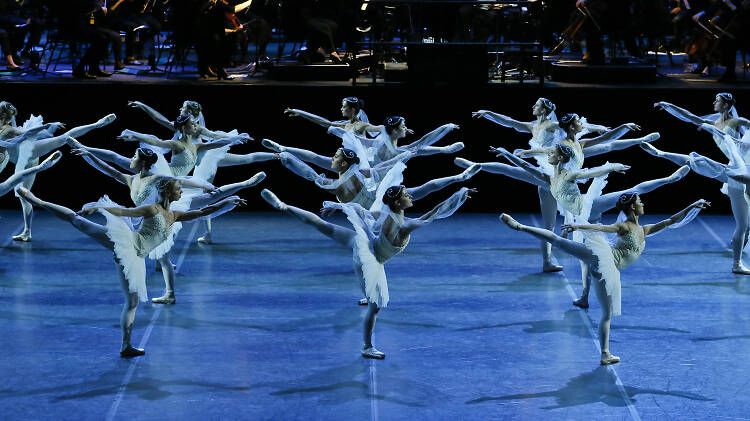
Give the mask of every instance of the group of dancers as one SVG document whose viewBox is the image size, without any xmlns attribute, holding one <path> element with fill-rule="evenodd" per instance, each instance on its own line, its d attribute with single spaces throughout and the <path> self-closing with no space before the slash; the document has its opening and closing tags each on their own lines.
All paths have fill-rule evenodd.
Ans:
<svg viewBox="0 0 750 421">
<path fill-rule="evenodd" d="M 15 163 L 15 173 L 0 185 L 0 195 L 14 190 L 22 205 L 25 227 L 13 240 L 30 242 L 33 207 L 45 208 L 113 252 L 125 300 L 121 316 L 122 340 L 120 356 L 127 358 L 146 353 L 130 344 L 134 318 L 139 301 L 146 301 L 145 257 L 156 260 L 165 280 L 165 295 L 151 300 L 157 304 L 176 304 L 174 270 L 168 254 L 183 221 L 205 220 L 206 231 L 197 241 L 211 244 L 211 219 L 246 202 L 234 194 L 263 182 L 267 174 L 260 172 L 244 181 L 217 187 L 212 183 L 218 167 L 244 165 L 278 160 L 283 166 L 336 198 L 323 203 L 320 215 L 286 203 L 266 188 L 260 194 L 271 206 L 306 223 L 353 253 L 354 272 L 364 296 L 358 303 L 367 306 L 363 329 L 362 357 L 380 359 L 386 356 L 374 346 L 372 337 L 377 315 L 390 302 L 384 264 L 407 247 L 412 232 L 435 220 L 452 216 L 477 189 L 463 187 L 418 218 L 404 216 L 414 201 L 485 172 L 502 175 L 532 184 L 537 187 L 544 227 L 524 226 L 504 212 L 499 219 L 513 229 L 526 232 L 541 240 L 542 271 L 551 273 L 563 270 L 551 253 L 552 246 L 581 260 L 582 293 L 572 304 L 587 309 L 589 290 L 593 288 L 602 309 L 599 330 L 602 365 L 617 363 L 620 359 L 609 351 L 609 333 L 612 316 L 621 314 L 620 271 L 637 260 L 645 246 L 645 237 L 686 224 L 710 203 L 699 199 L 663 222 L 641 226 L 638 219 L 645 213 L 641 195 L 682 179 L 690 170 L 725 183 L 736 223 L 732 272 L 750 275 L 741 260 L 750 225 L 750 199 L 745 192 L 750 181 L 746 163 L 750 153 L 750 121 L 737 116 L 733 95 L 721 92 L 714 101 L 715 114 L 700 117 L 667 102 L 658 102 L 655 106 L 710 133 L 729 163 L 723 164 L 693 152 L 687 155 L 664 152 L 650 144 L 660 138 L 658 132 L 635 138 L 623 138 L 640 127 L 628 122 L 613 129 L 592 123 L 570 112 L 557 119 L 555 103 L 542 97 L 532 105 L 533 122 L 525 122 L 483 109 L 472 115 L 531 135 L 530 148 L 511 152 L 498 145 L 489 151 L 508 162 L 473 162 L 457 156 L 455 162 L 462 172 L 433 179 L 419 186 L 407 187 L 403 177 L 409 159 L 436 154 L 454 154 L 465 148 L 462 142 L 439 147 L 435 144 L 460 126 L 446 123 L 409 144 L 401 143 L 413 133 L 402 116 L 389 116 L 380 126 L 369 122 L 360 98 L 345 97 L 341 104 L 342 120 L 333 121 L 299 109 L 286 109 L 285 116 L 308 119 L 341 141 L 325 155 L 264 138 L 261 143 L 270 152 L 232 153 L 229 149 L 252 139 L 248 134 L 207 129 L 201 104 L 186 100 L 173 121 L 143 103 L 129 102 L 173 134 L 168 140 L 126 129 L 118 139 L 140 143 L 131 158 L 83 144 L 83 136 L 116 120 L 111 114 L 93 123 L 54 135 L 65 126 L 61 123 L 45 123 L 34 115 L 20 127 L 15 124 L 16 110 L 9 102 L 0 102 L 0 171 L 9 162 Z M 120 206 L 104 195 L 98 202 L 85 204 L 79 212 L 39 199 L 31 191 L 36 174 L 53 166 L 62 157 L 59 149 L 65 145 L 93 167 L 128 187 L 134 207 Z M 630 171 L 627 165 L 612 163 L 585 169 L 584 158 L 629 148 L 635 146 L 681 165 L 668 177 L 646 181 L 626 190 L 603 193 L 609 173 Z M 621 211 L 616 223 L 600 225 L 603 213 L 611 209 Z M 322 218 L 341 210 L 348 222 L 344 225 L 331 223 Z M 93 223 L 84 216 L 98 212 L 106 217 L 105 225 Z M 565 217 L 560 236 L 554 232 L 558 212 Z M 591 179 L 585 194 L 579 187 Z"/>
</svg>

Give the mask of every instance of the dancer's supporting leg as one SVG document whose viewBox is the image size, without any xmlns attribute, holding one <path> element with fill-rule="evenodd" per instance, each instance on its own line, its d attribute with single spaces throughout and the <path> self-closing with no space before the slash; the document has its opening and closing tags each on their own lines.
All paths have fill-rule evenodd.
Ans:
<svg viewBox="0 0 750 421">
<path fill-rule="evenodd" d="M 49 168 L 57 162 L 58 162 L 62 155 L 60 152 L 56 152 L 47 158 L 40 164 L 36 165 L 15 173 L 8 178 L 4 182 L 0 183 L 0 196 L 2 196 L 13 190 L 16 186 L 27 178 L 35 175 L 40 172 Z"/>
<path fill-rule="evenodd" d="M 425 197 L 429 194 L 442 189 L 454 183 L 465 181 L 469 179 L 479 172 L 483 168 L 478 164 L 473 164 L 463 172 L 457 175 L 434 179 L 418 187 L 407 188 L 407 192 L 412 196 L 413 200 L 418 200 Z"/>
<path fill-rule="evenodd" d="M 113 251 L 115 246 L 113 242 L 108 238 L 106 227 L 92 222 L 80 216 L 73 211 L 65 207 L 52 203 L 44 201 L 34 196 L 31 192 L 24 188 L 20 188 L 18 193 L 35 206 L 49 210 L 56 216 L 68 222 L 80 231 L 90 237 L 109 250 Z M 122 341 L 120 356 L 127 358 L 145 354 L 145 350 L 132 347 L 131 342 L 131 336 L 134 322 L 135 314 L 138 304 L 138 294 L 129 291 L 129 284 L 124 274 L 124 270 L 117 260 L 115 260 L 125 298 L 121 317 Z"/>
<path fill-rule="evenodd" d="M 152 302 L 156 304 L 176 304 L 176 299 L 174 291 L 175 271 L 175 267 L 172 263 L 168 252 L 157 260 L 157 270 L 162 271 L 165 284 L 165 291 L 164 295 L 160 297 L 152 298 Z"/>
<path fill-rule="evenodd" d="M 323 169 L 330 169 L 332 160 L 332 158 L 320 155 L 305 149 L 296 148 L 283 146 L 268 139 L 263 139 L 261 143 L 267 148 L 279 153 L 284 152 L 288 152 L 300 159 L 300 160 L 311 163 Z"/>
<path fill-rule="evenodd" d="M 750 270 L 743 265 L 742 258 L 743 250 L 747 239 L 748 223 L 750 216 L 750 210 L 745 195 L 744 189 L 737 188 L 730 186 L 727 188 L 733 215 L 736 225 L 731 244 L 732 244 L 733 260 L 732 272 L 737 274 L 750 275 Z"/>
<path fill-rule="evenodd" d="M 652 133 L 643 137 L 632 139 L 622 139 L 604 143 L 584 148 L 583 151 L 585 157 L 590 157 L 618 150 L 622 150 L 637 145 L 644 145 L 659 139 L 660 137 L 659 133 Z"/>
<path fill-rule="evenodd" d="M 385 359 L 385 354 L 374 347 L 372 337 L 377 316 L 380 310 L 377 304 L 367 301 L 366 304 L 368 306 L 363 325 L 363 348 L 361 351 L 362 356 L 366 358 L 381 359 Z M 360 267 L 355 264 L 355 273 L 360 283 L 364 284 L 364 276 Z"/>
<path fill-rule="evenodd" d="M 526 232 L 542 240 L 545 240 L 565 252 L 579 259 L 590 267 L 598 265 L 598 257 L 587 247 L 580 243 L 560 237 L 552 232 L 544 229 L 522 225 L 507 214 L 502 214 L 500 217 L 501 221 L 505 223 L 511 228 L 520 231 Z M 595 272 L 589 271 L 594 278 L 594 282 L 596 293 L 602 308 L 602 316 L 599 323 L 599 337 L 601 353 L 601 364 L 611 364 L 619 361 L 619 357 L 612 355 L 609 351 L 609 342 L 610 324 L 613 313 L 611 300 L 607 294 L 605 285 Z"/>
<path fill-rule="evenodd" d="M 557 210 L 557 203 L 549 190 L 549 186 L 522 168 L 511 165 L 495 162 L 483 162 L 479 164 L 482 170 L 490 173 L 508 176 L 537 186 L 539 194 L 541 213 L 545 229 L 553 230 L 556 224 Z M 564 268 L 558 264 L 551 252 L 551 245 L 545 241 L 541 241 L 541 247 L 543 262 L 543 272 L 555 272 L 560 271 Z M 477 163 L 458 157 L 454 159 L 456 165 L 462 168 L 467 168 Z"/>
</svg>

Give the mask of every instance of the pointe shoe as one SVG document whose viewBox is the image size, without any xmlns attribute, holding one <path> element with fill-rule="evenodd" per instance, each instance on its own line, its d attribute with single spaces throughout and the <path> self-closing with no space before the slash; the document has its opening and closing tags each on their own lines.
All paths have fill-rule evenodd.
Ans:
<svg viewBox="0 0 750 421">
<path fill-rule="evenodd" d="M 655 156 L 662 156 L 663 154 L 664 153 L 648 143 L 642 143 L 638 145 L 648 153 Z"/>
<path fill-rule="evenodd" d="M 358 305 L 361 306 L 367 306 L 368 304 L 368 300 L 367 298 L 363 298 L 359 300 L 358 301 Z"/>
<path fill-rule="evenodd" d="M 686 165 L 681 167 L 671 175 L 668 178 L 669 182 L 675 182 L 681 179 L 685 176 L 690 172 L 690 167 Z"/>
<path fill-rule="evenodd" d="M 644 143 L 647 143 L 655 141 L 659 139 L 660 138 L 660 134 L 657 132 L 649 134 L 645 138 Z"/>
<path fill-rule="evenodd" d="M 602 365 L 606 365 L 615 364 L 619 362 L 620 362 L 620 357 L 616 356 L 612 354 L 608 351 L 604 351 L 606 352 L 602 352 L 600 363 Z"/>
<path fill-rule="evenodd" d="M 482 168 L 480 164 L 473 164 L 462 173 L 461 176 L 462 180 L 467 180 L 475 175 L 479 172 L 480 172 Z"/>
<path fill-rule="evenodd" d="M 262 181 L 266 178 L 266 173 L 262 171 L 257 173 L 247 181 L 248 188 L 249 187 L 256 185 Z"/>
<path fill-rule="evenodd" d="M 262 198 L 267 202 L 277 209 L 283 211 L 287 209 L 287 205 L 282 202 L 274 193 L 267 189 L 264 189 L 261 193 Z"/>
<path fill-rule="evenodd" d="M 283 152 L 287 149 L 286 148 L 279 144 L 269 139 L 263 139 L 261 142 L 262 145 L 268 149 L 272 150 L 275 152 L 279 153 Z"/>
<path fill-rule="evenodd" d="M 98 126 L 101 127 L 105 126 L 115 121 L 117 116 L 113 113 L 111 113 L 99 120 L 97 123 Z"/>
<path fill-rule="evenodd" d="M 51 167 L 57 163 L 61 158 L 63 154 L 59 151 L 55 151 L 55 152 L 46 158 L 40 165 L 43 169 L 47 169 Z"/>
<path fill-rule="evenodd" d="M 502 214 L 501 214 L 499 218 L 503 222 L 511 228 L 515 230 L 521 230 L 522 225 L 510 216 L 510 215 L 504 213 Z"/>
<path fill-rule="evenodd" d="M 457 157 L 455 158 L 454 159 L 454 163 L 458 166 L 462 168 L 468 168 L 473 165 L 475 165 L 475 163 L 466 159 L 458 157 Z"/>
<path fill-rule="evenodd" d="M 578 307 L 581 308 L 585 309 L 589 308 L 589 306 L 587 298 L 585 298 L 581 297 L 573 301 L 573 305 Z"/>
<path fill-rule="evenodd" d="M 733 273 L 738 274 L 746 275 L 750 275 L 750 270 L 745 267 L 742 263 L 738 263 L 733 265 L 732 270 Z"/>
<path fill-rule="evenodd" d="M 168 291 L 163 296 L 156 298 L 152 298 L 152 303 L 157 304 L 175 304 L 176 302 L 174 292 Z"/>
<path fill-rule="evenodd" d="M 465 146 L 463 142 L 456 142 L 456 143 L 449 145 L 445 147 L 445 153 L 450 154 L 455 153 L 463 149 L 464 149 Z"/>
<path fill-rule="evenodd" d="M 201 244 L 207 244 L 205 245 L 212 244 L 212 240 L 211 233 L 207 233 L 197 239 L 197 242 Z"/>
<path fill-rule="evenodd" d="M 563 270 L 563 266 L 554 263 L 550 261 L 548 261 L 543 263 L 543 272 L 549 273 L 554 272 L 559 272 Z"/>
<path fill-rule="evenodd" d="M 374 346 L 370 346 L 361 350 L 361 352 L 362 356 L 366 358 L 379 359 L 383 359 L 385 358 L 385 354 L 376 349 Z"/>
<path fill-rule="evenodd" d="M 14 236 L 12 238 L 13 241 L 27 242 L 31 242 L 32 241 L 32 237 L 30 232 L 24 231 L 22 233 Z"/>
<path fill-rule="evenodd" d="M 121 350 L 120 353 L 121 358 L 131 358 L 139 356 L 145 355 L 145 349 L 135 348 L 130 345 L 128 345 L 125 349 Z"/>
</svg>

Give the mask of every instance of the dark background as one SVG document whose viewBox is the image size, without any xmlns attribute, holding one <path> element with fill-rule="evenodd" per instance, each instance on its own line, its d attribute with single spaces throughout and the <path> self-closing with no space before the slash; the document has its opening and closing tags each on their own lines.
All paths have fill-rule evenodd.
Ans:
<svg viewBox="0 0 750 421">
<path fill-rule="evenodd" d="M 487 150 L 490 145 L 503 146 L 510 150 L 525 147 L 530 136 L 496 125 L 485 119 L 472 120 L 471 111 L 487 109 L 525 121 L 532 121 L 531 107 L 538 97 L 544 96 L 556 103 L 558 117 L 567 112 L 576 112 L 592 122 L 613 127 L 624 122 L 636 122 L 643 130 L 625 137 L 639 137 L 656 130 L 663 136 L 653 144 L 664 150 L 685 153 L 693 150 L 726 163 L 708 134 L 653 108 L 653 102 L 665 100 L 688 109 L 699 115 L 712 113 L 712 102 L 717 91 L 709 89 L 670 89 L 579 87 L 500 86 L 419 88 L 406 86 L 284 86 L 208 85 L 163 85 L 72 83 L 68 84 L 4 84 L 0 99 L 12 102 L 19 111 L 19 126 L 31 114 L 43 114 L 45 121 L 62 121 L 69 127 L 93 122 L 109 113 L 116 113 L 119 119 L 107 128 L 94 131 L 80 139 L 86 145 L 112 149 L 131 157 L 137 144 L 116 140 L 116 136 L 125 128 L 156 135 L 164 139 L 172 137 L 170 132 L 154 123 L 142 112 L 127 107 L 127 100 L 141 100 L 173 120 L 183 100 L 192 99 L 202 103 L 208 129 L 227 130 L 236 129 L 249 133 L 257 140 L 232 149 L 236 154 L 264 150 L 259 139 L 269 138 L 285 145 L 306 148 L 325 155 L 333 155 L 340 142 L 323 128 L 301 119 L 282 116 L 286 107 L 299 108 L 335 120 L 340 119 L 340 104 L 343 97 L 353 95 L 366 100 L 365 109 L 372 123 L 379 124 L 389 115 L 402 115 L 415 133 L 401 143 L 410 143 L 440 125 L 451 122 L 462 126 L 437 144 L 442 146 L 461 140 L 467 147 L 456 155 L 438 155 L 414 158 L 408 162 L 405 180 L 406 186 L 417 186 L 433 178 L 456 174 L 463 170 L 453 164 L 454 156 L 480 161 L 496 160 Z M 69 154 L 66 146 L 64 159 L 54 168 L 39 175 L 33 189 L 39 197 L 76 209 L 106 193 L 123 205 L 130 205 L 127 189 L 85 164 L 82 159 Z M 465 212 L 538 212 L 538 200 L 535 187 L 503 176 L 481 173 L 463 185 L 479 188 L 479 193 L 461 209 Z M 244 180 L 262 169 L 268 176 L 261 186 L 274 190 L 283 201 L 312 210 L 319 209 L 322 201 L 332 198 L 273 161 L 248 166 L 220 168 L 214 184 L 218 185 Z M 679 182 L 662 188 L 644 197 L 648 213 L 672 213 L 701 197 L 714 202 L 713 213 L 729 213 L 729 202 L 719 191 L 720 183 L 692 173 Z M 643 181 L 667 176 L 678 168 L 672 162 L 652 157 L 637 147 L 586 160 L 586 167 L 592 167 L 608 161 L 625 163 L 634 167 L 626 174 L 611 174 L 606 192 L 624 189 Z M 248 211 L 268 211 L 272 209 L 259 197 L 260 188 L 255 187 L 240 194 L 248 200 Z M 457 189 L 458 185 L 418 201 L 414 211 L 427 210 Z M 10 193 L 0 199 L 0 208 L 19 208 L 17 199 Z M 749 95 L 744 92 L 735 92 L 740 116 Z M 9 165 L 0 177 L 4 179 L 11 174 L 13 165 Z"/>
</svg>

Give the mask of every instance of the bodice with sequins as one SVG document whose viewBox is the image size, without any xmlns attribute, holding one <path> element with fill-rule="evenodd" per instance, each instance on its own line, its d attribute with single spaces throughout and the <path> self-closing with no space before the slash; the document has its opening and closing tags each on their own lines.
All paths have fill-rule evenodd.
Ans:
<svg viewBox="0 0 750 421">
<path fill-rule="evenodd" d="M 618 270 L 622 270 L 639 258 L 645 247 L 645 238 L 639 241 L 639 237 L 635 231 L 630 231 L 625 234 L 618 237 L 616 244 L 612 249 L 612 253 L 614 257 L 616 266 Z"/>
<path fill-rule="evenodd" d="M 136 206 L 140 206 L 150 197 L 155 195 L 156 188 L 156 184 L 152 179 L 151 181 L 145 180 L 138 175 L 136 175 L 134 179 L 131 183 L 130 195 L 131 199 Z"/>
<path fill-rule="evenodd" d="M 145 257 L 148 253 L 166 240 L 170 233 L 170 226 L 167 225 L 166 220 L 162 213 L 158 213 L 152 217 L 144 218 L 139 231 L 133 232 L 134 238 L 133 245 L 139 257 Z"/>
<path fill-rule="evenodd" d="M 179 153 L 172 155 L 169 165 L 171 171 L 174 176 L 187 176 L 192 171 L 196 164 L 197 160 L 197 154 L 193 148 L 186 147 Z"/>
<path fill-rule="evenodd" d="M 550 178 L 550 191 L 557 202 L 563 209 L 576 215 L 580 215 L 582 210 L 582 195 L 576 182 L 567 182 L 563 176 L 558 175 Z"/>
</svg>

